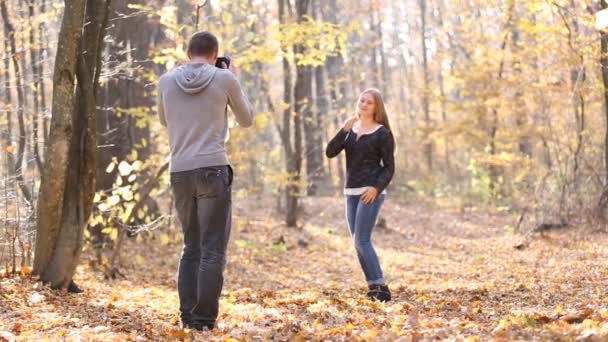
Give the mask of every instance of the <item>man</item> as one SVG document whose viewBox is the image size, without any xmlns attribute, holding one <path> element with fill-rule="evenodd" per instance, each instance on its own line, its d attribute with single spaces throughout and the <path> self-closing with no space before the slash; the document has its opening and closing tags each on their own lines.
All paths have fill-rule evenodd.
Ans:
<svg viewBox="0 0 608 342">
<path fill-rule="evenodd" d="M 251 126 L 253 121 L 253 109 L 235 76 L 226 63 L 222 63 L 223 68 L 215 67 L 218 51 L 218 39 L 210 32 L 196 32 L 188 42 L 188 55 L 190 62 L 162 75 L 158 85 L 158 112 L 161 124 L 168 128 L 170 149 L 170 179 L 177 215 L 184 234 L 184 246 L 179 266 L 178 283 L 181 319 L 184 327 L 200 330 L 213 329 L 218 315 L 219 299 L 223 284 L 223 273 L 226 260 L 226 250 L 231 228 L 231 187 L 233 175 L 224 144 L 228 129 L 226 107 L 230 106 L 238 123 L 245 127 Z"/>
</svg>

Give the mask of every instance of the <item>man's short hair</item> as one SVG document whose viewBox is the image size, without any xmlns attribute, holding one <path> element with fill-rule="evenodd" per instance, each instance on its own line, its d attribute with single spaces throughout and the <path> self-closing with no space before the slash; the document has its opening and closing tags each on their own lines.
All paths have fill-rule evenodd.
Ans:
<svg viewBox="0 0 608 342">
<path fill-rule="evenodd" d="M 192 56 L 208 56 L 218 51 L 219 44 L 217 38 L 211 33 L 207 31 L 200 31 L 193 34 L 190 39 L 188 44 L 188 48 L 187 52 Z"/>
</svg>

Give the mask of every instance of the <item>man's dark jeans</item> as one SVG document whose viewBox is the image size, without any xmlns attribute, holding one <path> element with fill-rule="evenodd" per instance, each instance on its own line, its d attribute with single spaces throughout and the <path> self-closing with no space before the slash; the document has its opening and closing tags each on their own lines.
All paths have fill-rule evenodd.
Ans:
<svg viewBox="0 0 608 342">
<path fill-rule="evenodd" d="M 232 170 L 230 166 L 213 166 L 187 171 L 170 173 L 171 188 L 174 196 L 176 210 L 184 235 L 184 246 L 179 266 L 178 285 L 181 317 L 183 322 L 213 326 L 218 315 L 219 299 L 223 284 L 223 273 L 226 261 L 226 251 L 230 233 L 231 223 L 231 194 Z"/>
</svg>

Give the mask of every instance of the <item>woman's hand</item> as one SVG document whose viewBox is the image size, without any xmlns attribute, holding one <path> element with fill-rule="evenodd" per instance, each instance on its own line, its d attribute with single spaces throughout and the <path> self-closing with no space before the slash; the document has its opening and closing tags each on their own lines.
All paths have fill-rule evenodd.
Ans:
<svg viewBox="0 0 608 342">
<path fill-rule="evenodd" d="M 378 190 L 374 187 L 369 187 L 367 191 L 361 196 L 361 199 L 360 199 L 363 203 L 368 204 L 372 203 L 374 201 L 378 194 Z"/>
<path fill-rule="evenodd" d="M 344 122 L 343 127 L 342 129 L 346 132 L 348 132 L 352 129 L 353 125 L 358 119 L 356 116 L 353 116 L 349 118 Z"/>
</svg>

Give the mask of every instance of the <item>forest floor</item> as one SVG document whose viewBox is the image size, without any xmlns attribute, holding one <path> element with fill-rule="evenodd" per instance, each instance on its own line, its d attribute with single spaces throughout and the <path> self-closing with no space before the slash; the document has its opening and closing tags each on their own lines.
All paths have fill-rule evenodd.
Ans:
<svg viewBox="0 0 608 342">
<path fill-rule="evenodd" d="M 74 279 L 86 291 L 81 294 L 67 294 L 49 290 L 26 275 L 0 278 L 0 340 L 134 341 L 203 340 L 372 340 L 380 341 L 449 339 L 459 341 L 496 340 L 608 340 L 608 234 L 583 227 L 575 227 L 542 235 L 514 233 L 511 228 L 517 219 L 516 215 L 502 211 L 433 203 L 422 200 L 388 200 L 381 212 L 387 227 L 375 229 L 374 242 L 394 297 L 387 305 L 365 299 L 365 282 L 344 224 L 342 200 L 338 198 L 306 198 L 301 228 L 288 230 L 274 211 L 274 205 L 257 199 L 235 200 L 233 230 L 217 329 L 203 332 L 179 329 L 177 312 L 176 269 L 181 244 L 178 233 L 157 231 L 152 239 L 130 239 L 125 246 L 122 272 L 127 279 L 105 280 L 100 270 L 91 268 L 92 253 L 87 251 Z"/>
</svg>

